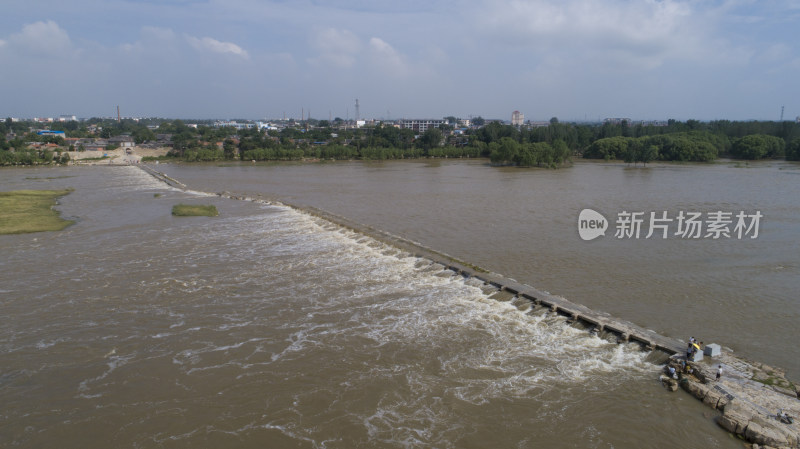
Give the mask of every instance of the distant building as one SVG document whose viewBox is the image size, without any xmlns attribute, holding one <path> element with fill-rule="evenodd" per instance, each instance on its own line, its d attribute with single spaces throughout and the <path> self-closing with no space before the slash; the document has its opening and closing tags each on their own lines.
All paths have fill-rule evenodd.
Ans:
<svg viewBox="0 0 800 449">
<path fill-rule="evenodd" d="M 263 129 L 270 130 L 278 130 L 278 127 L 271 123 L 258 121 L 257 123 L 256 121 L 256 125 L 259 130 L 265 130 Z"/>
<path fill-rule="evenodd" d="M 130 148 L 135 146 L 132 136 L 121 135 L 119 136 L 112 137 L 108 139 L 108 144 L 115 145 L 124 148 Z"/>
<path fill-rule="evenodd" d="M 517 110 L 516 110 L 512 112 L 511 124 L 514 126 L 522 126 L 524 122 L 524 114 Z"/>
<path fill-rule="evenodd" d="M 36 133 L 41 136 L 50 136 L 66 138 L 64 131 L 51 130 L 40 130 Z"/>
<path fill-rule="evenodd" d="M 232 127 L 238 130 L 255 128 L 257 124 L 253 123 L 239 123 L 236 121 L 216 121 L 213 126 L 216 128 L 227 127 Z"/>
<path fill-rule="evenodd" d="M 77 121 L 77 119 L 75 115 L 60 115 L 58 119 L 59 122 L 66 122 L 73 121 Z"/>
<path fill-rule="evenodd" d="M 400 127 L 404 129 L 412 129 L 415 133 L 419 134 L 423 134 L 430 128 L 438 128 L 442 125 L 446 124 L 448 121 L 441 119 L 403 119 L 399 121 Z"/>
<path fill-rule="evenodd" d="M 84 150 L 89 151 L 105 151 L 106 147 L 109 142 L 104 139 L 95 139 L 94 141 L 83 143 Z"/>
</svg>

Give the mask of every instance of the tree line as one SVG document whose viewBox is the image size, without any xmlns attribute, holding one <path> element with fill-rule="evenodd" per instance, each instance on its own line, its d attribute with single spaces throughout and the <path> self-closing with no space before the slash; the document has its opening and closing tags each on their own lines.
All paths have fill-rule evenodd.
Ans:
<svg viewBox="0 0 800 449">
<path fill-rule="evenodd" d="M 328 159 L 397 159 L 427 157 L 484 157 L 499 165 L 557 167 L 567 162 L 574 155 L 593 159 L 622 160 L 629 163 L 660 161 L 708 162 L 724 156 L 743 159 L 782 158 L 800 161 L 800 124 L 789 122 L 676 121 L 671 119 L 665 126 L 621 123 L 587 124 L 561 123 L 554 117 L 546 127 L 518 127 L 491 122 L 482 127 L 469 130 L 463 135 L 445 134 L 439 129 L 432 128 L 417 136 L 413 130 L 382 125 L 366 128 L 343 130 L 332 128 L 327 121 L 320 121 L 316 128 L 288 127 L 278 131 L 259 132 L 253 129 L 236 131 L 237 142 L 231 139 L 233 131 L 176 128 L 179 132 L 172 155 L 187 160 L 295 160 L 307 158 Z M 223 149 L 212 143 L 224 141 Z"/>
<path fill-rule="evenodd" d="M 669 120 L 665 125 L 617 123 L 590 124 L 564 123 L 553 117 L 546 126 L 517 127 L 492 121 L 481 127 L 454 134 L 452 126 L 443 125 L 441 129 L 431 128 L 419 135 L 412 130 L 382 124 L 372 127 L 341 129 L 342 119 L 295 123 L 280 130 L 236 129 L 232 127 L 212 127 L 210 120 L 191 127 L 180 120 L 150 119 L 146 121 L 93 119 L 83 122 L 51 123 L 49 129 L 64 131 L 68 137 L 111 137 L 123 134 L 131 135 L 137 144 L 155 140 L 158 133 L 171 135 L 172 147 L 169 156 L 188 161 L 252 160 L 349 159 L 379 160 L 429 157 L 486 158 L 498 165 L 557 167 L 567 162 L 574 156 L 596 159 L 621 160 L 631 163 L 662 161 L 708 162 L 724 156 L 743 159 L 784 158 L 800 161 L 800 124 L 792 122 L 681 121 Z M 32 122 L 13 122 L 8 119 L 0 123 L 0 153 L 0 163 L 24 163 L 29 160 L 44 162 L 50 159 L 43 151 L 24 155 L 28 141 L 63 143 L 58 137 L 37 135 L 31 131 Z M 9 140 L 5 137 L 9 132 L 17 135 Z M 18 155 L 6 154 L 13 148 Z M 148 125 L 159 126 L 153 131 Z M 52 160 L 59 160 L 56 153 Z"/>
</svg>

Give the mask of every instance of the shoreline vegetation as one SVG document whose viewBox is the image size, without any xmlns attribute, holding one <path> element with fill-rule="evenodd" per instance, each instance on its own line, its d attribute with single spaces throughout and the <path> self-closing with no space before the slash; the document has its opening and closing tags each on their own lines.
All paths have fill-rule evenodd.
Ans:
<svg viewBox="0 0 800 449">
<path fill-rule="evenodd" d="M 139 121 L 127 120 L 90 119 L 84 122 L 51 123 L 45 133 L 41 123 L 0 121 L 0 165 L 35 165 L 68 164 L 87 147 L 103 151 L 113 151 L 121 141 L 127 150 L 142 148 L 169 148 L 166 156 L 144 156 L 140 161 L 174 161 L 197 162 L 239 161 L 383 160 L 433 158 L 488 158 L 492 165 L 555 168 L 567 165 L 574 158 L 617 160 L 636 165 L 659 161 L 710 162 L 722 157 L 745 160 L 772 159 L 800 160 L 800 122 L 753 121 L 743 122 L 722 120 L 702 122 L 696 120 L 636 123 L 624 118 L 600 123 L 561 123 L 554 117 L 548 122 L 512 126 L 478 117 L 467 127 L 459 128 L 461 121 L 449 116 L 438 128 L 431 127 L 421 133 L 389 122 L 373 122 L 361 127 L 338 118 L 332 121 L 323 120 L 285 121 L 280 128 L 260 129 L 251 123 L 246 127 L 235 127 L 204 120 L 188 125 L 180 120 L 150 119 Z"/>
<path fill-rule="evenodd" d="M 192 216 L 200 216 L 215 217 L 220 215 L 217 209 L 214 205 L 197 205 L 179 204 L 172 207 L 172 215 L 181 217 Z"/>
<path fill-rule="evenodd" d="M 24 190 L 5 192 L 0 192 L 0 235 L 7 234 L 17 234 L 50 231 L 60 231 L 74 223 L 74 221 L 62 219 L 58 211 L 52 208 L 57 204 L 57 199 L 72 192 L 72 188 L 63 190 Z"/>
</svg>

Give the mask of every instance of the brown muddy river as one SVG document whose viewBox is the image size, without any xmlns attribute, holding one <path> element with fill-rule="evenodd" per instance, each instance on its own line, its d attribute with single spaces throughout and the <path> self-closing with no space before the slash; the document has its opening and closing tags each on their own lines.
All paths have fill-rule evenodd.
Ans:
<svg viewBox="0 0 800 449">
<path fill-rule="evenodd" d="M 226 199 L 170 189 L 135 167 L 0 169 L 0 190 L 74 187 L 75 192 L 61 199 L 58 210 L 79 222 L 62 232 L 0 237 L 0 371 L 0 447 L 247 447 L 300 448 L 405 447 L 411 448 L 558 447 L 635 448 L 643 447 L 736 448 L 742 445 L 714 424 L 712 411 L 684 393 L 666 393 L 657 381 L 657 360 L 634 345 L 617 345 L 564 324 L 564 319 L 495 298 L 481 287 L 392 248 L 285 207 Z M 800 166 L 783 163 L 664 166 L 634 169 L 622 165 L 582 163 L 557 171 L 494 168 L 468 161 L 238 165 L 160 165 L 160 169 L 198 191 L 247 193 L 313 206 L 398 234 L 459 258 L 675 337 L 717 342 L 751 358 L 786 368 L 799 379 L 796 323 L 800 313 L 795 294 L 800 286 L 798 243 Z M 616 218 L 622 211 L 665 212 L 674 217 L 681 211 L 762 213 L 758 238 L 680 239 L 614 238 Z M 583 242 L 578 235 L 577 216 L 586 207 L 602 213 L 611 222 L 605 237 Z M 175 218 L 169 209 L 179 202 L 217 205 L 221 217 Z"/>
</svg>

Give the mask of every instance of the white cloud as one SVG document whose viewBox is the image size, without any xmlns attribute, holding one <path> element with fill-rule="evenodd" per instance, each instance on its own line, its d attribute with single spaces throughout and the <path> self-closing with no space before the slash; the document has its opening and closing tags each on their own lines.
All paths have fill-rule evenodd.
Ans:
<svg viewBox="0 0 800 449">
<path fill-rule="evenodd" d="M 231 54 L 245 59 L 249 59 L 249 53 L 239 46 L 230 42 L 223 42 L 209 37 L 199 38 L 187 35 L 186 38 L 187 42 L 198 51 L 209 51 L 214 53 L 227 54 Z"/>
<path fill-rule="evenodd" d="M 409 73 L 409 68 L 405 61 L 405 58 L 389 44 L 380 38 L 374 37 L 369 40 L 370 53 L 372 57 L 371 61 L 380 69 L 387 74 L 403 77 Z"/>
<path fill-rule="evenodd" d="M 525 1 L 517 0 L 490 1 L 475 19 L 482 30 L 504 45 L 529 49 L 534 52 L 570 52 L 574 57 L 607 56 L 618 62 L 649 69 L 657 68 L 669 58 L 678 57 L 696 59 L 708 43 L 701 20 L 693 16 L 689 3 L 671 0 L 634 2 L 615 0 L 604 2 L 589 0 L 568 0 L 564 1 L 544 0 Z"/>
<path fill-rule="evenodd" d="M 32 55 L 41 56 L 52 56 L 66 53 L 72 49 L 72 44 L 68 34 L 55 21 L 49 20 L 25 25 L 19 33 L 11 35 L 8 40 L 8 45 L 17 49 L 22 52 Z"/>
<path fill-rule="evenodd" d="M 362 49 L 362 44 L 358 37 L 352 32 L 345 29 L 326 28 L 316 32 L 311 39 L 311 46 L 318 52 L 317 56 L 308 60 L 311 65 L 331 65 L 342 68 L 348 68 L 353 66 L 356 61 L 356 57 Z"/>
<path fill-rule="evenodd" d="M 153 56 L 155 54 L 173 53 L 178 53 L 177 49 L 178 41 L 175 32 L 169 28 L 165 28 L 149 26 L 145 26 L 140 29 L 140 35 L 139 40 L 129 43 L 124 43 L 120 45 L 121 49 L 130 56 Z"/>
</svg>

